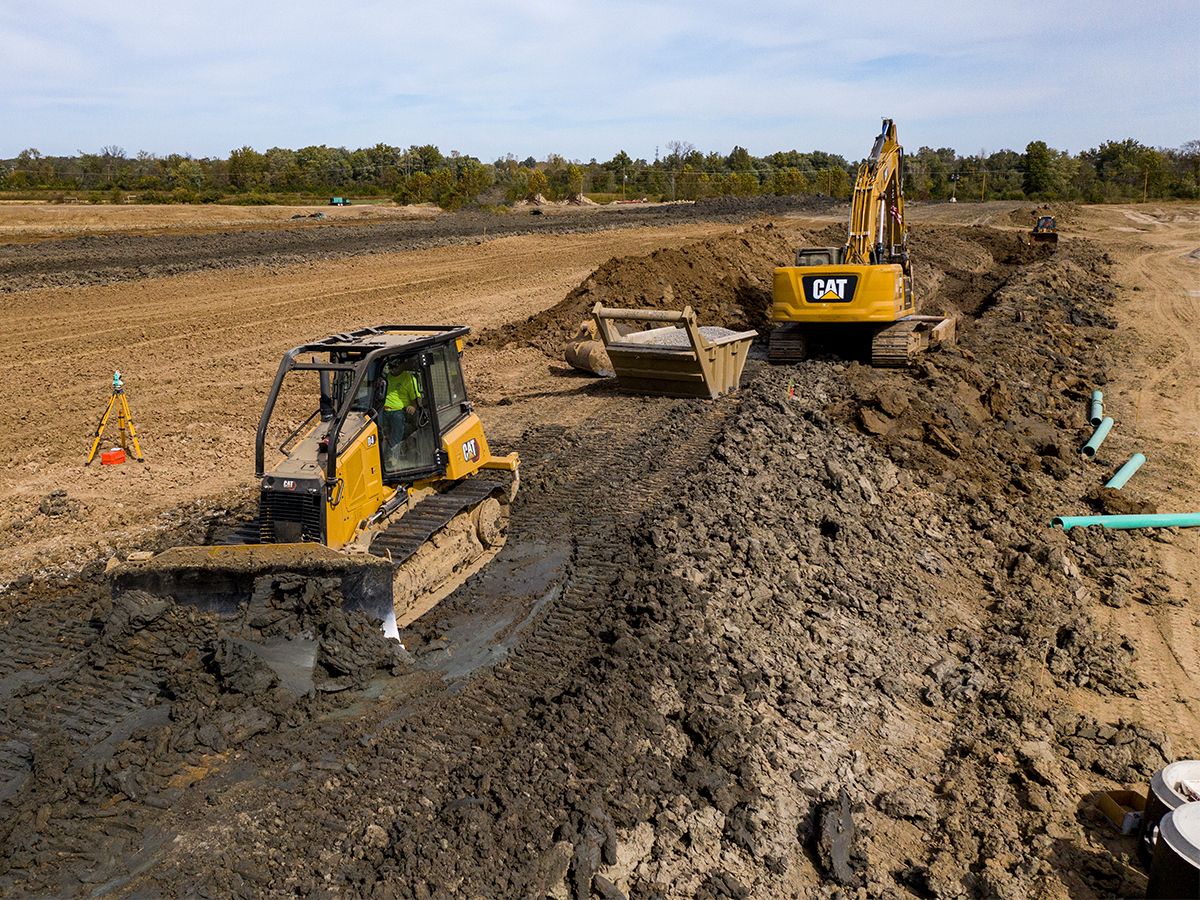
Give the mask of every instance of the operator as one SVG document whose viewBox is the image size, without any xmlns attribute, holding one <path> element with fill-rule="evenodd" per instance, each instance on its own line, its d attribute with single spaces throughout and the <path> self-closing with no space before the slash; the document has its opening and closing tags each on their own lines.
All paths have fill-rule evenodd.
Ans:
<svg viewBox="0 0 1200 900">
<path fill-rule="evenodd" d="M 422 396 L 419 383 L 414 373 L 404 368 L 400 361 L 394 361 L 388 365 L 386 377 L 386 391 L 383 409 L 384 428 L 391 448 L 397 448 L 407 435 L 408 429 L 408 417 L 416 415 L 418 404 Z"/>
</svg>

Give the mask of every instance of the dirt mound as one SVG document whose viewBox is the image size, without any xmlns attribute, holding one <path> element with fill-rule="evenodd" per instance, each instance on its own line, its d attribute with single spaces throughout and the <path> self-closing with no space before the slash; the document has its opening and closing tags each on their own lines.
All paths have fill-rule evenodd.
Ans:
<svg viewBox="0 0 1200 900">
<path fill-rule="evenodd" d="M 0 798 L 4 812 L 0 840 L 5 848 L 0 881 L 33 863 L 39 852 L 39 833 L 53 810 L 124 803 L 167 805 L 212 756 L 227 753 L 259 734 L 294 727 L 337 704 L 343 691 L 362 688 L 375 676 L 404 670 L 407 658 L 399 644 L 382 637 L 376 622 L 341 611 L 337 580 L 278 575 L 260 579 L 251 602 L 237 621 L 226 621 L 135 590 L 108 601 L 101 587 L 89 613 L 79 616 L 87 598 L 60 598 L 6 623 L 8 650 L 36 643 L 47 618 L 59 611 L 79 619 L 80 627 L 46 654 L 37 677 L 0 677 L 0 747 Z M 72 836 L 91 832 L 88 818 L 56 817 L 57 840 L 88 840 Z M 97 883 L 123 863 L 99 850 L 94 858 Z M 55 883 L 52 894 L 66 889 Z"/>
<path fill-rule="evenodd" d="M 1154 603 L 1158 587 L 1141 573 L 1147 552 L 1128 534 L 1065 535 L 1047 527 L 1052 512 L 1079 500 L 1091 478 L 1059 422 L 1082 419 L 1081 374 L 1101 378 L 1103 329 L 1070 323 L 1075 308 L 1104 304 L 1107 268 L 1096 253 L 1036 268 L 1003 290 L 962 352 L 935 355 L 917 375 L 826 363 L 752 372 L 739 407 L 708 460 L 613 553 L 621 575 L 593 629 L 594 648 L 581 676 L 554 696 L 533 698 L 523 732 L 446 774 L 445 805 L 395 821 L 374 883 L 426 885 L 431 871 L 469 891 L 558 895 L 778 896 L 800 883 L 889 895 L 899 887 L 922 896 L 1138 893 L 1145 878 L 1106 853 L 1079 797 L 1121 781 L 1143 781 L 1174 752 L 1164 735 L 1132 722 L 1108 726 L 1076 712 L 1043 683 L 1130 695 L 1138 688 L 1130 644 L 1095 627 L 1087 603 L 1119 578 L 1139 601 Z M 864 409 L 895 418 L 898 435 L 880 435 L 857 419 Z M 1013 366 L 1040 388 L 1011 392 Z M 1076 289 L 1046 301 L 1046 290 L 1061 278 Z M 1068 278 L 1074 265 L 1091 278 Z"/>
<path fill-rule="evenodd" d="M 800 235 L 768 224 L 676 249 L 659 250 L 644 256 L 614 258 L 594 272 L 559 304 L 526 320 L 480 333 L 474 340 L 481 346 L 498 349 L 511 345 L 532 346 L 554 356 L 598 301 L 612 307 L 680 310 L 690 304 L 702 324 L 744 330 L 766 326 L 774 267 L 790 262 Z"/>
<path fill-rule="evenodd" d="M 1062 202 L 1056 202 L 1034 205 L 1023 206 L 1012 211 L 1006 218 L 1009 223 L 1027 229 L 1032 228 L 1038 217 L 1048 215 L 1054 217 L 1058 226 L 1077 224 L 1080 220 L 1081 214 L 1080 208 L 1076 203 Z"/>
<path fill-rule="evenodd" d="M 1021 235 L 983 226 L 964 228 L 949 226 L 913 226 L 909 232 L 909 247 L 913 263 L 914 287 L 920 307 L 927 310 L 963 312 L 969 316 L 979 315 L 993 300 L 995 292 L 1020 268 L 1048 257 L 1054 251 L 1046 245 L 1031 246 Z"/>
</svg>

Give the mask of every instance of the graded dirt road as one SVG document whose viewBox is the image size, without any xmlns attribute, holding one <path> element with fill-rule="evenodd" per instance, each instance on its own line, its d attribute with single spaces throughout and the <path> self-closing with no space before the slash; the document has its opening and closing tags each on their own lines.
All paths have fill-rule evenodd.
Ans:
<svg viewBox="0 0 1200 900">
<path fill-rule="evenodd" d="M 921 209 L 912 248 L 928 303 L 962 311 L 961 347 L 933 354 L 911 371 L 881 371 L 835 359 L 774 368 L 752 359 L 739 395 L 714 403 L 620 396 L 610 383 L 561 374 L 552 337 L 597 298 L 618 305 L 694 304 L 712 324 L 763 323 L 771 270 L 799 242 L 831 242 L 830 218 L 777 217 L 775 228 L 707 225 L 504 239 L 417 252 L 8 294 L 0 304 L 31 356 L 29 397 L 2 422 L 16 440 L 4 483 L 7 571 L 39 578 L 6 591 L 0 658 L 0 891 L 14 895 L 331 894 L 375 896 L 1052 897 L 1138 896 L 1146 890 L 1130 841 L 1113 833 L 1094 810 L 1100 791 L 1143 784 L 1164 761 L 1197 755 L 1195 533 L 1058 532 L 1049 517 L 1093 509 L 1095 486 L 1134 448 L 1152 459 L 1121 496 L 1172 510 L 1196 500 L 1185 461 L 1197 385 L 1179 329 L 1191 313 L 1197 205 L 1066 210 L 1058 253 L 1026 246 L 1016 205 Z M 244 500 L 252 425 L 279 352 L 307 337 L 370 320 L 401 293 L 403 314 L 446 313 L 481 328 L 466 365 L 490 435 L 523 453 L 522 488 L 501 556 L 402 636 L 413 656 L 400 658 L 367 622 L 340 614 L 326 584 L 277 586 L 296 627 L 286 637 L 316 647 L 308 691 L 283 683 L 249 647 L 267 635 L 139 594 L 110 598 L 97 571 L 112 550 L 193 540 Z M 73 401 L 84 385 L 102 402 L 108 365 L 124 364 L 152 463 L 78 475 L 88 414 Z M 1080 460 L 1087 396 L 1099 384 L 1119 425 L 1095 464 Z M 66 393 L 57 386 L 65 357 L 85 371 Z M 108 359 L 126 339 L 138 348 L 141 365 Z M 112 305 L 137 324 L 130 336 L 111 323 Z M 1181 325 L 1146 328 L 1158 316 Z"/>
<path fill-rule="evenodd" d="M 1160 512 L 1200 511 L 1200 210 L 1193 204 L 1147 205 L 1128 207 L 1091 207 L 1076 225 L 1079 233 L 1101 241 L 1115 259 L 1121 293 L 1118 310 L 1128 368 L 1106 387 L 1106 412 L 1116 417 L 1118 441 L 1126 456 L 1140 450 L 1150 459 L 1136 477 L 1139 491 L 1152 499 Z M 1153 608 L 1132 620 L 1115 612 L 1106 617 L 1109 628 L 1130 630 L 1139 647 L 1141 669 L 1155 682 L 1158 714 L 1168 721 L 1175 719 L 1182 731 L 1200 735 L 1200 640 L 1196 604 L 1200 594 L 1200 536 L 1195 528 L 1157 543 L 1157 556 L 1173 593 L 1184 603 Z M 1147 697 L 1117 704 L 1127 714 L 1147 713 Z"/>
</svg>

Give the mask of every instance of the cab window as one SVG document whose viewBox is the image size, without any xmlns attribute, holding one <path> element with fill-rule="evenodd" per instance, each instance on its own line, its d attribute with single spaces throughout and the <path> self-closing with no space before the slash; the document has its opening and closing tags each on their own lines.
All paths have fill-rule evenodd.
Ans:
<svg viewBox="0 0 1200 900">
<path fill-rule="evenodd" d="M 465 397 L 459 354 L 456 347 L 452 345 L 444 345 L 431 351 L 431 364 L 430 373 L 435 403 L 439 411 L 439 421 L 443 428 L 459 419 L 463 413 L 462 405 Z"/>
</svg>

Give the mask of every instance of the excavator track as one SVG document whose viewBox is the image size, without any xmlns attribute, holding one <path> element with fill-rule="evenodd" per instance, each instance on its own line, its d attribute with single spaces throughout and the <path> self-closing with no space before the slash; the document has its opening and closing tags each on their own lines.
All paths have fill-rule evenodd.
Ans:
<svg viewBox="0 0 1200 900">
<path fill-rule="evenodd" d="M 801 362 L 807 358 L 809 341 L 802 325 L 791 323 L 785 323 L 777 326 L 770 334 L 768 350 L 768 360 L 773 363 L 782 363 Z"/>
<path fill-rule="evenodd" d="M 922 340 L 922 336 L 914 322 L 901 321 L 875 332 L 871 344 L 871 362 L 874 367 L 899 368 L 910 366 L 928 343 Z"/>
</svg>

